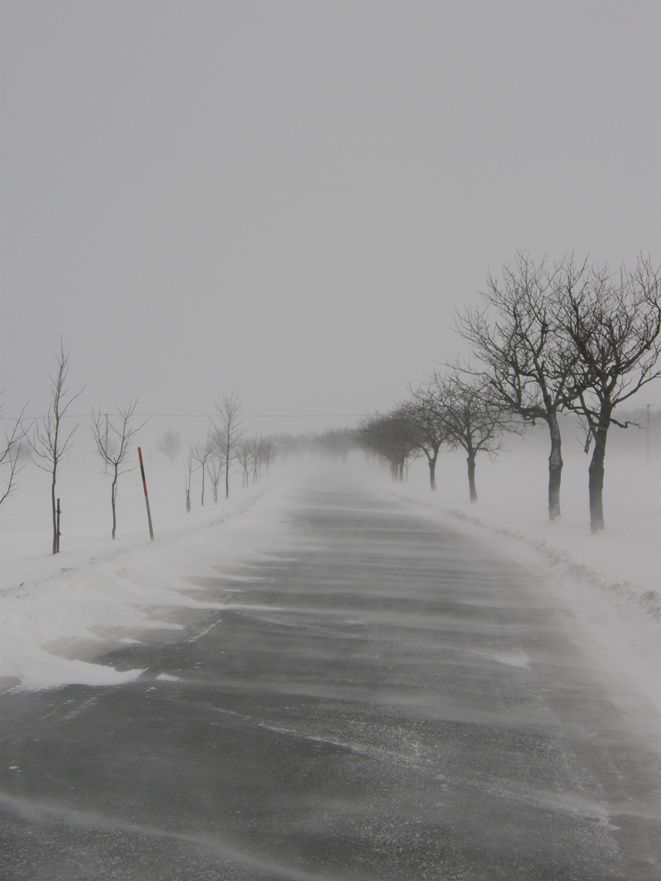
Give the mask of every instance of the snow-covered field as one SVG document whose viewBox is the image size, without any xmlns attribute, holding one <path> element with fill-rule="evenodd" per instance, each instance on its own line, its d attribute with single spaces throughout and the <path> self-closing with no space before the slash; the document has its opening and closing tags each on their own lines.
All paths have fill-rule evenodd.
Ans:
<svg viewBox="0 0 661 881">
<path fill-rule="evenodd" d="M 441 454 L 437 474 L 440 489 L 433 495 L 428 488 L 426 467 L 420 462 L 413 463 L 406 484 L 388 489 L 407 498 L 427 513 L 451 519 L 455 527 L 467 530 L 497 544 L 504 553 L 539 571 L 545 586 L 573 611 L 590 650 L 600 656 L 604 667 L 629 677 L 632 689 L 637 689 L 661 715 L 661 457 L 653 455 L 646 465 L 644 442 L 640 436 L 616 440 L 606 464 L 605 507 L 606 530 L 600 534 L 590 534 L 587 489 L 588 458 L 570 433 L 565 440 L 561 519 L 549 523 L 545 507 L 547 451 L 542 433 L 538 438 L 508 441 L 509 450 L 492 463 L 486 456 L 477 464 L 478 503 L 469 503 L 464 458 L 458 453 Z M 380 483 L 387 485 L 385 474 Z"/>
</svg>

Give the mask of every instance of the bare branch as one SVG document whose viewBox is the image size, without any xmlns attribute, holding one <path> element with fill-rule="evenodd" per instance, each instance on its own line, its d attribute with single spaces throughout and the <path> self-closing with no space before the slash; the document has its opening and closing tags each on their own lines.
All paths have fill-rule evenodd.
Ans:
<svg viewBox="0 0 661 881">
<path fill-rule="evenodd" d="M 17 489 L 17 478 L 23 466 L 20 464 L 21 444 L 24 434 L 23 419 L 26 407 L 24 406 L 19 415 L 14 421 L 10 428 L 6 430 L 4 440 L 0 449 L 0 467 L 5 466 L 7 470 L 3 486 L 0 490 L 0 505 Z M 0 415 L 3 410 L 0 406 Z"/>
</svg>

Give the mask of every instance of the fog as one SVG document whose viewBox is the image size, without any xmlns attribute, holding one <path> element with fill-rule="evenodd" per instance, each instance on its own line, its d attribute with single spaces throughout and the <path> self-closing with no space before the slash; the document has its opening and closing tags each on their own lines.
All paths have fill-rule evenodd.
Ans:
<svg viewBox="0 0 661 881">
<path fill-rule="evenodd" d="M 652 881 L 661 871 L 661 591 L 659 581 L 661 413 L 658 367 L 661 206 L 661 5 L 655 0 L 562 0 L 552 3 L 427 0 L 15 0 L 0 8 L 0 410 L 0 595 L 0 876 L 18 881 L 259 881 L 430 881 L 487 878 L 491 881 Z M 464 383 L 467 371 L 420 386 L 434 369 L 471 355 L 453 328 L 456 314 L 479 302 L 488 274 L 511 262 L 532 284 L 491 322 L 463 322 L 492 384 Z M 40 419 L 58 397 L 49 386 L 60 353 L 67 424 Z M 584 265 L 637 268 L 609 286 L 593 269 L 572 273 Z M 492 363 L 491 333 L 511 360 Z M 575 278 L 586 279 L 586 300 L 572 301 Z M 557 277 L 544 273 L 566 254 Z"/>
<path fill-rule="evenodd" d="M 571 250 L 616 264 L 659 247 L 661 201 L 658 37 L 661 11 L 657 2 L 457 3 L 309 2 L 34 2 L 2 6 L 1 373 L 6 416 L 29 401 L 33 415 L 47 408 L 48 376 L 61 333 L 71 358 L 71 385 L 86 385 L 79 411 L 138 398 L 145 413 L 207 413 L 216 399 L 236 390 L 247 414 L 283 414 L 267 430 L 306 429 L 388 406 L 441 360 L 452 359 L 461 347 L 450 327 L 455 306 L 472 301 L 489 268 L 496 269 L 519 249 L 555 256 Z"/>
</svg>

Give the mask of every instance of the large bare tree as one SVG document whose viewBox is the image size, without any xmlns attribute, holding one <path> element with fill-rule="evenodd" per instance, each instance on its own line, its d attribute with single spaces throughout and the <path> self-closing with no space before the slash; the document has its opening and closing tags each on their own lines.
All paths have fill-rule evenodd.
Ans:
<svg viewBox="0 0 661 881">
<path fill-rule="evenodd" d="M 569 389 L 567 405 L 584 419 L 586 430 L 586 453 L 592 445 L 592 454 L 589 469 L 589 502 L 591 530 L 596 533 L 604 528 L 603 493 L 606 448 L 609 429 L 613 425 L 624 428 L 632 424 L 615 417 L 616 408 L 634 395 L 644 386 L 661 376 L 658 362 L 661 351 L 661 272 L 649 259 L 640 257 L 633 269 L 624 268 L 612 275 L 607 268 L 590 270 L 586 284 L 577 287 L 565 286 L 561 300 L 562 331 L 578 355 L 571 372 L 573 387 Z"/>
<path fill-rule="evenodd" d="M 55 355 L 56 364 L 54 373 L 50 376 L 50 402 L 47 415 L 34 423 L 31 435 L 27 436 L 35 464 L 50 475 L 52 526 L 52 553 L 57 554 L 60 549 L 60 537 L 58 525 L 56 487 L 58 472 L 63 457 L 71 447 L 78 424 L 74 425 L 69 431 L 64 430 L 63 423 L 72 404 L 82 394 L 83 388 L 71 395 L 68 384 L 69 360 L 61 341 L 59 352 Z"/>
<path fill-rule="evenodd" d="M 561 289 L 570 289 L 579 293 L 585 287 L 587 276 L 586 264 L 578 265 L 570 258 L 549 269 L 545 261 L 536 262 L 527 254 L 519 253 L 512 265 L 504 265 L 501 280 L 490 275 L 482 294 L 483 308 L 467 310 L 456 319 L 459 332 L 472 346 L 474 354 L 480 363 L 475 369 L 466 368 L 466 372 L 483 378 L 494 404 L 520 416 L 528 422 L 544 421 L 548 427 L 550 442 L 548 465 L 548 508 L 550 520 L 560 516 L 560 495 L 562 468 L 562 442 L 558 416 L 571 398 L 573 369 L 577 358 L 575 349 L 559 331 L 558 303 Z"/>
<path fill-rule="evenodd" d="M 100 409 L 91 414 L 91 428 L 97 451 L 105 466 L 110 469 L 111 479 L 111 513 L 112 519 L 111 538 L 115 541 L 117 528 L 117 500 L 119 477 L 133 468 L 126 465 L 131 442 L 134 437 L 148 421 L 147 418 L 137 425 L 135 419 L 136 401 L 123 408 L 117 406 L 114 414 L 102 414 Z"/>
<path fill-rule="evenodd" d="M 241 408 L 239 398 L 233 394 L 224 398 L 221 404 L 216 404 L 217 417 L 215 434 L 217 443 L 222 455 L 225 483 L 225 498 L 229 498 L 230 488 L 230 477 L 231 465 L 238 452 L 238 446 L 243 435 L 243 430 L 241 420 Z"/>
</svg>

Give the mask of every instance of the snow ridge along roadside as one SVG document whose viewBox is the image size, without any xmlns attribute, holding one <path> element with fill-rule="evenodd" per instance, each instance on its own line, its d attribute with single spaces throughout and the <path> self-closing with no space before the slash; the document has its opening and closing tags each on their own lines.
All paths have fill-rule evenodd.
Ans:
<svg viewBox="0 0 661 881">
<path fill-rule="evenodd" d="M 617 535 L 587 536 L 585 542 L 600 542 L 599 553 L 607 545 L 607 552 L 603 553 L 604 569 L 579 560 L 574 541 L 568 539 L 563 548 L 564 533 L 552 527 L 552 538 L 539 538 L 537 524 L 528 529 L 522 526 L 504 525 L 455 508 L 441 508 L 438 499 L 425 498 L 404 488 L 390 488 L 389 493 L 415 507 L 424 515 L 461 529 L 480 534 L 505 555 L 534 570 L 542 581 L 543 589 L 552 593 L 572 614 L 578 629 L 584 637 L 586 649 L 596 657 L 606 676 L 626 682 L 628 687 L 627 710 L 632 708 L 651 719 L 652 727 L 661 730 L 661 593 L 649 584 L 654 575 L 650 573 L 647 586 L 619 576 L 615 578 L 606 566 L 619 555 L 617 573 L 621 571 L 631 553 L 631 548 L 621 546 Z"/>
<path fill-rule="evenodd" d="M 190 595 L 195 586 L 188 578 L 218 576 L 215 566 L 257 555 L 267 535 L 270 542 L 277 532 L 278 513 L 277 492 L 260 487 L 221 507 L 210 506 L 177 527 L 169 526 L 154 542 L 134 540 L 120 546 L 96 543 L 57 556 L 18 557 L 4 564 L 0 592 L 0 689 L 40 689 L 72 684 L 107 686 L 131 681 L 145 672 L 139 669 L 121 671 L 89 660 L 122 643 L 138 642 L 147 631 L 179 630 L 184 626 L 172 621 L 172 611 L 178 609 L 223 609 L 228 601 L 220 590 L 218 602 L 201 602 Z"/>
</svg>

